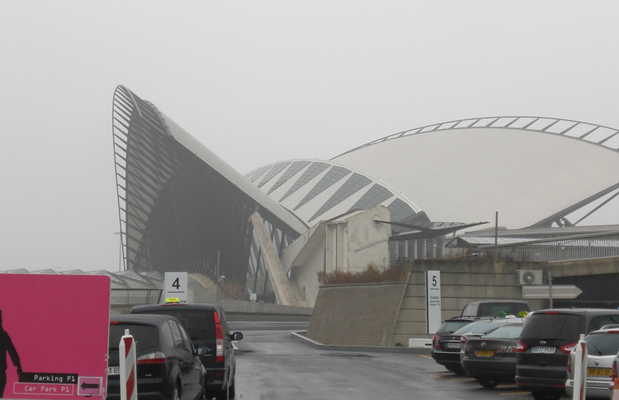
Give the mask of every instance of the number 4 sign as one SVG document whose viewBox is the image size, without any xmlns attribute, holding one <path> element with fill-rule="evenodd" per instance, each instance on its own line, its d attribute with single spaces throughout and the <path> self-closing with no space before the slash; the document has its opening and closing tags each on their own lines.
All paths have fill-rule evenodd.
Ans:
<svg viewBox="0 0 619 400">
<path fill-rule="evenodd" d="M 183 302 L 187 302 L 187 272 L 164 272 L 164 278 L 163 299 L 172 298 L 176 298 Z"/>
</svg>

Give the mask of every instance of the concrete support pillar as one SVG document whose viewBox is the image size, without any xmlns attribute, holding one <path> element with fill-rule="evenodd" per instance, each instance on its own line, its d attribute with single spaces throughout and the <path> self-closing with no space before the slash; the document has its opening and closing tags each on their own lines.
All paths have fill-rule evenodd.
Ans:
<svg viewBox="0 0 619 400">
<path fill-rule="evenodd" d="M 302 296 L 300 294 L 297 287 L 290 282 L 282 265 L 276 248 L 268 232 L 265 222 L 262 218 L 259 213 L 256 212 L 249 217 L 254 228 L 254 232 L 257 242 L 262 250 L 262 258 L 264 262 L 264 268 L 266 273 L 264 290 L 266 290 L 266 284 L 267 280 L 274 292 L 278 303 L 284 305 L 303 306 Z"/>
<path fill-rule="evenodd" d="M 411 259 L 418 259 L 419 257 L 418 258 L 417 240 L 411 240 L 410 243 L 411 255 Z"/>
<path fill-rule="evenodd" d="M 435 239 L 429 239 L 427 240 L 428 254 L 428 258 L 432 258 L 432 259 L 436 258 L 436 248 L 435 243 L 436 245 Z"/>
<path fill-rule="evenodd" d="M 441 237 L 437 238 L 437 257 L 439 258 L 443 258 L 445 254 L 445 239 L 444 237 Z"/>
</svg>

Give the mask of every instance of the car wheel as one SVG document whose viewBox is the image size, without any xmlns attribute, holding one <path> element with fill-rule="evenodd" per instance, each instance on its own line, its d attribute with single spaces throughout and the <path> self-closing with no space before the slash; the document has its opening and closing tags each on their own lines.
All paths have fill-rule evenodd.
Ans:
<svg viewBox="0 0 619 400">
<path fill-rule="evenodd" d="M 557 400 L 561 398 L 562 393 L 560 392 L 537 391 L 532 391 L 532 395 L 535 400 Z"/>
<path fill-rule="evenodd" d="M 498 381 L 491 379 L 478 379 L 478 381 L 482 387 L 490 389 L 497 387 Z"/>
<path fill-rule="evenodd" d="M 233 379 L 229 387 L 228 392 L 228 399 L 230 400 L 234 400 L 235 398 L 235 380 Z"/>
<path fill-rule="evenodd" d="M 233 397 L 229 397 L 229 394 L 227 390 L 225 389 L 224 389 L 220 391 L 219 392 L 215 397 L 216 400 L 226 400 L 233 399 Z"/>
<path fill-rule="evenodd" d="M 180 392 L 178 384 L 174 387 L 174 389 L 172 395 L 172 400 L 180 400 Z"/>
<path fill-rule="evenodd" d="M 463 368 L 461 367 L 454 366 L 450 367 L 447 367 L 448 370 L 456 374 L 457 375 L 463 376 L 466 375 L 466 374 Z"/>
</svg>

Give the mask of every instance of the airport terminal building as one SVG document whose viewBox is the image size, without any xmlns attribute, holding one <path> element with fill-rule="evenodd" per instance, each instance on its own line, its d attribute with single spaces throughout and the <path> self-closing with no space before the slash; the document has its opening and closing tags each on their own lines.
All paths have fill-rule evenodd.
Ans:
<svg viewBox="0 0 619 400">
<path fill-rule="evenodd" d="M 125 269 L 135 271 L 184 271 L 202 273 L 215 281 L 222 278 L 239 283 L 250 296 L 280 302 L 306 296 L 278 288 L 286 279 L 317 279 L 317 269 L 365 268 L 346 260 L 363 251 L 370 262 L 385 267 L 394 262 L 476 253 L 495 246 L 504 254 L 534 261 L 619 256 L 619 177 L 619 130 L 605 126 L 556 118 L 507 116 L 465 119 L 433 124 L 389 135 L 327 159 L 296 159 L 274 162 L 243 175 L 223 161 L 153 105 L 121 85 L 115 91 L 113 101 L 113 133 L 120 227 Z M 359 238 L 364 211 L 370 213 L 370 237 Z M 499 230 L 494 230 L 494 213 L 499 212 Z M 380 252 L 388 252 L 386 261 Z"/>
</svg>

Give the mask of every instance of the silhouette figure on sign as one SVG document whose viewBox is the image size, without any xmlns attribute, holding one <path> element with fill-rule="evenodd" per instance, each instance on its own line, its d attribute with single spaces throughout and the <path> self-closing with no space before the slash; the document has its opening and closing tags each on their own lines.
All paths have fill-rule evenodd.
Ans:
<svg viewBox="0 0 619 400">
<path fill-rule="evenodd" d="M 17 369 L 18 376 L 22 376 L 22 368 L 19 356 L 9 335 L 2 325 L 2 312 L 0 309 L 0 398 L 4 397 L 4 391 L 6 384 L 7 377 L 6 373 L 7 365 L 7 352 L 9 355 L 12 362 Z"/>
</svg>

